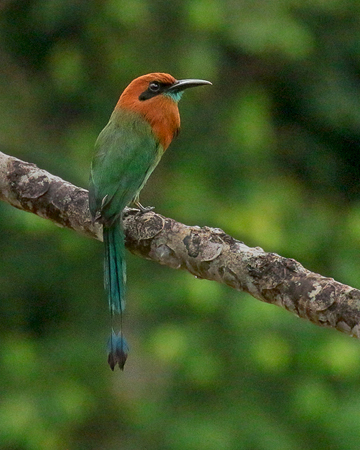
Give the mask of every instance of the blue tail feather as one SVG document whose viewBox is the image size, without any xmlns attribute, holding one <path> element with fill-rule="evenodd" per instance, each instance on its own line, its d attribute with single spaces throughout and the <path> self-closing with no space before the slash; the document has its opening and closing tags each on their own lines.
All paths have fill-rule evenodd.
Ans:
<svg viewBox="0 0 360 450">
<path fill-rule="evenodd" d="M 129 349 L 126 341 L 121 331 L 117 335 L 112 329 L 112 333 L 109 339 L 108 344 L 108 363 L 113 372 L 115 367 L 118 363 L 120 369 L 123 370 L 128 354 Z"/>
<path fill-rule="evenodd" d="M 125 308 L 125 295 L 126 269 L 124 241 L 124 233 L 119 219 L 109 227 L 104 225 L 103 230 L 103 238 L 105 246 L 104 273 L 104 280 L 105 288 L 108 294 L 109 307 L 112 314 L 117 313 L 121 314 Z"/>
<path fill-rule="evenodd" d="M 112 316 L 116 313 L 120 313 L 120 324 L 122 327 L 122 314 L 125 308 L 125 294 L 126 272 L 124 238 L 124 234 L 121 222 L 118 220 L 110 226 L 103 226 L 103 238 L 105 247 L 104 270 L 104 283 L 108 296 L 109 308 Z M 108 363 L 113 371 L 117 364 L 122 371 L 127 358 L 128 350 L 128 346 L 121 330 L 117 335 L 113 329 L 108 344 Z"/>
</svg>

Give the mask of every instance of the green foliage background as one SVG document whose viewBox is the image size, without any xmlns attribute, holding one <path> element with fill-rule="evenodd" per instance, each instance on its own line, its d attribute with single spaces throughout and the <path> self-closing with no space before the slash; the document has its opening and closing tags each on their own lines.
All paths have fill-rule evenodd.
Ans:
<svg viewBox="0 0 360 450">
<path fill-rule="evenodd" d="M 142 203 L 156 206 L 156 211 L 185 223 L 219 227 L 245 243 L 297 259 L 308 268 L 360 289 L 360 3 L 356 0 L 151 0 L 1 0 L 0 11 L 0 150 L 30 162 L 85 188 L 96 137 L 106 123 L 121 91 L 136 76 L 153 71 L 169 72 L 178 78 L 202 78 L 212 80 L 213 86 L 186 92 L 180 104 L 183 131 L 172 145 L 142 193 Z M 125 329 L 132 348 L 124 373 L 112 373 L 107 366 L 105 346 L 109 329 L 109 316 L 102 284 L 102 245 L 0 203 L 0 450 L 93 450 L 97 449 L 218 450 L 358 450 L 360 433 L 360 343 L 333 330 L 319 329 L 281 310 L 216 284 L 128 255 L 128 304 Z"/>
</svg>

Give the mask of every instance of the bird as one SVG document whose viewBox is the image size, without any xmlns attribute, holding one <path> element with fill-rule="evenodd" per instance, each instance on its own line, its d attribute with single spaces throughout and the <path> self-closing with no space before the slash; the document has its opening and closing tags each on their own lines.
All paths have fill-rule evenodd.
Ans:
<svg viewBox="0 0 360 450">
<path fill-rule="evenodd" d="M 104 285 L 107 295 L 113 326 L 115 313 L 120 315 L 119 333 L 114 332 L 114 325 L 108 343 L 108 364 L 113 371 L 117 364 L 122 371 L 130 350 L 122 330 L 122 317 L 125 306 L 126 269 L 124 232 L 122 222 L 122 213 L 125 207 L 131 205 L 139 209 L 140 214 L 149 210 L 140 204 L 139 195 L 146 182 L 175 136 L 180 132 L 180 119 L 178 103 L 186 89 L 203 85 L 212 85 L 209 81 L 198 79 L 178 79 L 167 73 L 154 72 L 135 78 L 123 91 L 107 124 L 98 137 L 95 144 L 95 153 L 91 165 L 89 187 L 89 207 L 93 221 L 102 224 L 104 248 Z"/>
</svg>

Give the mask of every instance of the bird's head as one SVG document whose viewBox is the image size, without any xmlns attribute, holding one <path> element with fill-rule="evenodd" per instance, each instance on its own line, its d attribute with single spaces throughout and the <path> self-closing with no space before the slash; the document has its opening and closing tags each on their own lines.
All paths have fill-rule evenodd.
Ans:
<svg viewBox="0 0 360 450">
<path fill-rule="evenodd" d="M 123 92 L 116 106 L 116 108 L 129 110 L 140 114 L 149 122 L 155 135 L 165 150 L 168 146 L 175 135 L 177 134 L 180 127 L 180 118 L 177 104 L 181 97 L 184 90 L 191 87 L 212 84 L 208 81 L 195 79 L 189 79 L 177 80 L 169 74 L 163 73 L 151 73 L 139 77 L 133 80 L 126 88 Z"/>
</svg>

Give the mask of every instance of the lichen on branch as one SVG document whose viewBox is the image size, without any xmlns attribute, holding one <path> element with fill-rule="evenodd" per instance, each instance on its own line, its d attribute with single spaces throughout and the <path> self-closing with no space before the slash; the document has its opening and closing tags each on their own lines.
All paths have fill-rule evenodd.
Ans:
<svg viewBox="0 0 360 450">
<path fill-rule="evenodd" d="M 132 253 L 175 269 L 183 269 L 200 278 L 216 281 L 227 285 L 237 290 L 246 292 L 261 301 L 277 305 L 286 309 L 294 314 L 320 326 L 331 327 L 360 339 L 360 291 L 356 289 L 310 271 L 293 259 L 266 252 L 259 247 L 252 248 L 228 235 L 223 230 L 206 227 L 188 226 L 151 211 L 141 214 L 138 210 L 127 208 L 124 213 L 124 225 L 126 236 L 126 246 Z M 0 152 L 0 199 L 19 209 L 30 212 L 53 222 L 60 227 L 65 227 L 92 238 L 102 239 L 101 225 L 92 223 L 88 206 L 88 192 L 45 171 L 30 163 L 25 162 Z"/>
</svg>

